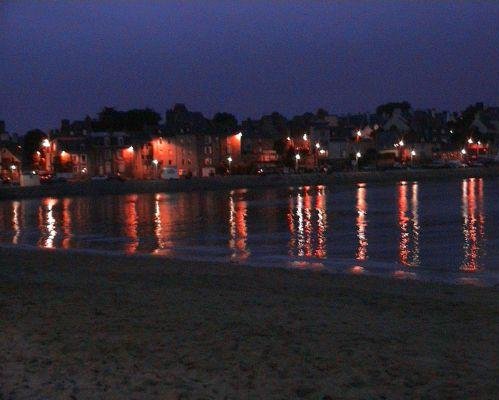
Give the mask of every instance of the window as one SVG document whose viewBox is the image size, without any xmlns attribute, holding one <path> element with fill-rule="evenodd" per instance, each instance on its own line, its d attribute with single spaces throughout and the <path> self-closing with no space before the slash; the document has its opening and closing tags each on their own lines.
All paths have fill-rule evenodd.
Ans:
<svg viewBox="0 0 499 400">
<path fill-rule="evenodd" d="M 187 161 L 188 166 L 189 165 L 191 165 L 191 161 L 189 158 Z"/>
<path fill-rule="evenodd" d="M 87 159 L 87 158 L 86 154 L 80 154 L 80 158 L 82 163 L 86 163 Z"/>
<path fill-rule="evenodd" d="M 168 160 L 168 165 L 172 165 L 172 160 Z"/>
<path fill-rule="evenodd" d="M 71 156 L 73 164 L 77 164 L 78 162 L 78 155 L 74 154 Z"/>
<path fill-rule="evenodd" d="M 122 145 L 124 144 L 124 140 L 122 136 L 121 136 L 119 137 L 118 138 L 118 145 Z"/>
<path fill-rule="evenodd" d="M 112 158 L 111 151 L 109 150 L 105 150 L 105 159 L 108 160 Z"/>
</svg>

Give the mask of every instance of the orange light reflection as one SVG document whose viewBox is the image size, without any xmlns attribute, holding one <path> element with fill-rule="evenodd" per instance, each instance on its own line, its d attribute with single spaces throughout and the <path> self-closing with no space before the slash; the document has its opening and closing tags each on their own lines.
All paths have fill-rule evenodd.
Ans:
<svg viewBox="0 0 499 400">
<path fill-rule="evenodd" d="M 71 199 L 65 197 L 62 202 L 63 209 L 62 212 L 62 230 L 63 234 L 62 247 L 66 249 L 70 248 L 70 242 L 72 234 L 71 229 L 71 210 L 70 212 Z"/>
<path fill-rule="evenodd" d="M 232 251 L 231 258 L 233 260 L 244 261 L 249 257 L 250 253 L 247 247 L 247 239 L 248 235 L 247 228 L 247 202 L 243 198 L 245 191 L 237 190 L 231 190 L 229 197 L 229 231 L 230 237 L 229 242 L 229 246 Z"/>
<path fill-rule="evenodd" d="M 124 212 L 124 233 L 129 240 L 126 243 L 124 249 L 126 253 L 131 254 L 136 253 L 139 243 L 137 229 L 138 225 L 137 202 L 137 195 L 129 195 L 125 197 L 125 202 L 123 210 Z"/>
<path fill-rule="evenodd" d="M 365 184 L 358 184 L 357 191 L 357 205 L 356 203 L 357 215 L 356 222 L 357 230 L 358 246 L 356 254 L 356 259 L 359 261 L 363 261 L 367 259 L 367 253 L 368 243 L 366 234 L 367 222 L 366 216 L 367 214 L 366 190 Z"/>
<path fill-rule="evenodd" d="M 20 207 L 21 203 L 18 201 L 13 201 L 12 204 L 12 225 L 14 233 L 14 235 L 12 239 L 12 243 L 14 244 L 18 244 L 20 233 L 21 232 L 19 220 L 20 211 Z"/>
<path fill-rule="evenodd" d="M 419 247 L 419 236 L 420 232 L 419 217 L 418 183 L 414 182 L 410 184 L 406 182 L 402 182 L 398 187 L 398 223 L 400 231 L 399 248 L 399 261 L 404 265 L 410 267 L 418 266 L 420 262 L 419 257 L 420 250 Z M 409 202 L 409 188 L 411 193 Z"/>
<path fill-rule="evenodd" d="M 328 225 L 326 205 L 327 201 L 326 192 L 324 186 L 317 186 L 315 195 L 311 186 L 299 187 L 300 191 L 296 193 L 296 197 L 290 197 L 289 205 L 287 215 L 288 227 L 291 235 L 289 243 L 289 256 L 326 258 L 327 254 L 327 246 L 326 233 Z"/>
<path fill-rule="evenodd" d="M 474 272 L 480 268 L 479 262 L 479 258 L 481 250 L 481 243 L 484 237 L 485 218 L 483 212 L 483 179 L 468 178 L 462 181 L 462 211 L 463 223 L 462 228 L 464 240 L 463 246 L 464 258 L 460 270 L 466 272 Z"/>
<path fill-rule="evenodd" d="M 40 247 L 49 248 L 54 248 L 54 240 L 57 234 L 56 225 L 56 220 L 54 217 L 53 208 L 58 202 L 58 200 L 53 198 L 47 198 L 42 201 L 42 204 L 39 208 L 38 216 L 39 218 L 39 228 L 42 233 L 39 243 L 38 243 Z"/>
</svg>

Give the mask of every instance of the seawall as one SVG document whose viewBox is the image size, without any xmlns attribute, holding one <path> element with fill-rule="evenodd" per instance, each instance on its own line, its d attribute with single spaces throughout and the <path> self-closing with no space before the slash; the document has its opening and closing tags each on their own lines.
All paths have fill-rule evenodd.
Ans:
<svg viewBox="0 0 499 400">
<path fill-rule="evenodd" d="M 254 176 L 243 176 L 239 175 L 231 176 L 174 180 L 165 181 L 157 180 L 142 181 L 132 180 L 122 182 L 118 181 L 91 181 L 72 183 L 58 183 L 29 187 L 18 187 L 14 186 L 0 187 L 0 199 L 12 199 L 46 197 L 76 196 L 137 193 L 174 192 L 217 190 L 243 188 L 255 188 L 291 186 L 351 184 L 361 182 L 368 182 L 385 183 L 400 181 L 416 181 L 459 179 L 474 177 L 499 177 L 499 165 L 487 168 L 438 169 L 432 170 L 402 170 L 355 172 L 338 172 L 330 174 L 301 174 Z"/>
</svg>

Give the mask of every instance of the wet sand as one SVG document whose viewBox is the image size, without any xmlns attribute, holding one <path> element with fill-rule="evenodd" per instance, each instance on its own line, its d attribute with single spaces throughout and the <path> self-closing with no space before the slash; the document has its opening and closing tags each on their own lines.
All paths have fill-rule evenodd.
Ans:
<svg viewBox="0 0 499 400">
<path fill-rule="evenodd" d="M 294 399 L 343 399 L 462 398 L 497 399 L 499 368 L 499 289 L 458 286 L 347 275 L 330 275 L 319 272 L 272 269 L 253 269 L 239 266 L 192 263 L 149 257 L 104 256 L 56 251 L 32 251 L 3 248 L 0 252 L 0 399 Z"/>
</svg>

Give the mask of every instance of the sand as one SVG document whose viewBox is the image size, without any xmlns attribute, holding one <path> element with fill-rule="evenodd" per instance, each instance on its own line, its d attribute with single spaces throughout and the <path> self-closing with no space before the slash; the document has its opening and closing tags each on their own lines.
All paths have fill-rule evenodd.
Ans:
<svg viewBox="0 0 499 400">
<path fill-rule="evenodd" d="M 373 399 L 493 399 L 499 392 L 499 289 L 393 280 L 351 275 L 330 275 L 319 272 L 248 268 L 239 266 L 192 263 L 149 257 L 102 256 L 73 252 L 0 249 L 0 399 Z"/>
</svg>

